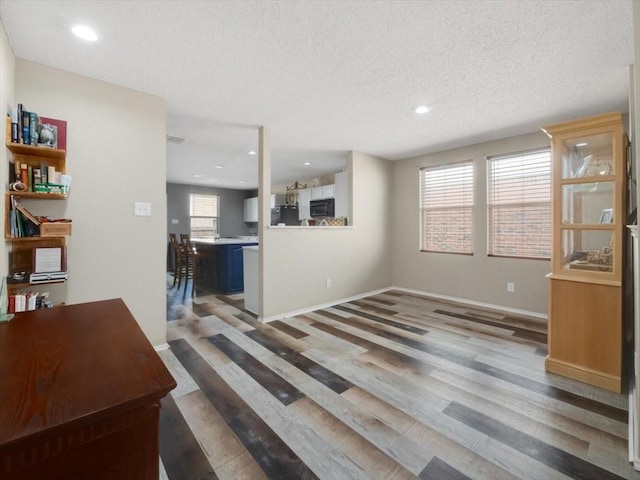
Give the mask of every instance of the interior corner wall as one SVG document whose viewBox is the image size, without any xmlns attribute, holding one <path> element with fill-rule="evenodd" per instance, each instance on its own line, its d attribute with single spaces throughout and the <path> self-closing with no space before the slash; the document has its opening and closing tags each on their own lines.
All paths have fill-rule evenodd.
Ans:
<svg viewBox="0 0 640 480">
<path fill-rule="evenodd" d="M 357 152 L 352 152 L 348 164 L 352 180 L 353 228 L 265 228 L 261 246 L 264 256 L 263 287 L 264 291 L 264 302 L 261 317 L 269 318 L 350 297 L 391 286 L 391 264 L 390 203 L 392 179 L 392 167 L 389 161 Z M 326 288 L 326 279 L 331 279 L 331 288 Z"/>
<path fill-rule="evenodd" d="M 542 131 L 464 147 L 394 162 L 394 171 L 392 228 L 393 234 L 393 284 L 399 287 L 503 307 L 547 315 L 548 280 L 544 276 L 550 272 L 550 261 L 493 257 L 487 256 L 486 157 L 549 146 L 549 139 Z M 467 160 L 474 160 L 474 206 L 472 222 L 474 255 L 460 255 L 420 251 L 420 191 L 419 172 L 421 167 L 457 162 Z M 507 293 L 507 282 L 515 283 L 515 293 Z"/>
<path fill-rule="evenodd" d="M 15 99 L 14 95 L 15 83 L 15 58 L 9 41 L 2 23 L 0 21 L 0 103 L 3 116 L 10 113 L 10 109 L 15 106 Z M 0 185 L 6 186 L 8 182 L 8 151 L 3 146 L 0 150 L 0 165 L 3 166 L 0 170 Z M 0 244 L 0 276 L 5 276 L 8 272 L 8 251 L 7 242 L 2 241 Z M 6 143 L 6 130 L 3 123 L 0 127 L 0 145 L 4 146 Z M 0 209 L 0 225 L 4 225 L 5 217 L 4 209 Z"/>
<path fill-rule="evenodd" d="M 35 200 L 31 208 L 37 213 L 72 218 L 74 235 L 68 237 L 67 250 L 68 281 L 64 286 L 64 299 L 70 304 L 122 297 L 151 343 L 157 346 L 166 342 L 166 151 L 165 138 L 166 124 L 165 101 L 157 97 L 19 59 L 16 59 L 15 97 L 25 108 L 41 115 L 67 121 L 67 171 L 72 177 L 69 198 L 58 203 Z M 150 202 L 152 216 L 134 216 L 134 202 Z"/>
</svg>

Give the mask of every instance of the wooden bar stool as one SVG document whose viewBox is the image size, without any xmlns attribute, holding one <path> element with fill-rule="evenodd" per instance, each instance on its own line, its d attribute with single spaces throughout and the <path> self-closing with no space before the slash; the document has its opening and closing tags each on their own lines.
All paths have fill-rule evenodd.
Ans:
<svg viewBox="0 0 640 480">
<path fill-rule="evenodd" d="M 184 275 L 185 283 L 185 291 L 186 293 L 187 285 L 190 278 L 192 281 L 192 296 L 195 295 L 197 274 L 198 272 L 198 265 L 200 260 L 200 256 L 195 247 L 191 242 L 190 238 L 190 234 L 184 234 L 180 233 L 180 244 L 182 251 L 182 265 L 181 274 L 178 285 L 178 290 L 180 287 L 181 280 Z"/>
</svg>

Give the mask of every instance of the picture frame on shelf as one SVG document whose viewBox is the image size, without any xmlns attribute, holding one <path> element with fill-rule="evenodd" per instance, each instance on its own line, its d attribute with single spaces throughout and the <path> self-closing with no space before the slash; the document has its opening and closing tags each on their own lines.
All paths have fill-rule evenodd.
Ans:
<svg viewBox="0 0 640 480">
<path fill-rule="evenodd" d="M 600 224 L 604 224 L 613 223 L 613 209 L 611 208 L 607 208 L 609 209 L 604 209 L 602 210 L 599 222 Z"/>
<path fill-rule="evenodd" d="M 66 271 L 66 252 L 64 247 L 46 247 L 42 248 L 33 248 L 33 273 L 48 273 Z"/>
<path fill-rule="evenodd" d="M 58 148 L 58 139 L 57 126 L 49 123 L 41 123 L 37 125 L 38 141 L 37 146 L 41 147 L 54 148 Z"/>
<path fill-rule="evenodd" d="M 39 118 L 40 124 L 46 124 L 51 125 L 56 127 L 56 146 L 55 148 L 66 151 L 67 147 L 67 122 L 63 120 L 40 116 Z"/>
</svg>

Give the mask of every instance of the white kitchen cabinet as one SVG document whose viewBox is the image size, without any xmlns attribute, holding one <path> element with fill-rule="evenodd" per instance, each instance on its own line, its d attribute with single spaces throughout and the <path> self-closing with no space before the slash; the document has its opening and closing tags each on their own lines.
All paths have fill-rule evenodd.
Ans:
<svg viewBox="0 0 640 480">
<path fill-rule="evenodd" d="M 244 221 L 250 223 L 258 223 L 258 197 L 252 197 L 244 200 Z"/>
<path fill-rule="evenodd" d="M 298 195 L 298 206 L 299 220 L 308 219 L 310 218 L 310 207 L 311 193 L 312 189 L 307 188 L 299 190 Z"/>
<path fill-rule="evenodd" d="M 336 185 L 332 184 L 330 185 L 326 185 L 321 187 L 322 191 L 322 197 L 323 199 L 328 198 L 334 198 L 335 194 L 335 186 Z"/>
<path fill-rule="evenodd" d="M 336 218 L 349 216 L 349 196 L 348 175 L 347 171 L 335 173 L 335 216 Z"/>
<path fill-rule="evenodd" d="M 334 198 L 335 192 L 335 187 L 332 183 L 331 185 L 327 185 L 315 187 L 310 189 L 311 193 L 311 200 L 316 200 L 328 198 Z"/>
<path fill-rule="evenodd" d="M 258 223 L 258 209 L 259 211 L 258 202 L 258 197 L 252 197 L 244 200 L 244 221 L 250 223 Z M 270 199 L 270 208 L 275 208 L 276 204 L 276 194 L 271 194 Z"/>
<path fill-rule="evenodd" d="M 322 191 L 322 187 L 315 187 L 310 189 L 310 193 L 311 195 L 310 199 L 312 200 L 316 200 L 324 198 L 322 196 L 323 192 Z"/>
</svg>

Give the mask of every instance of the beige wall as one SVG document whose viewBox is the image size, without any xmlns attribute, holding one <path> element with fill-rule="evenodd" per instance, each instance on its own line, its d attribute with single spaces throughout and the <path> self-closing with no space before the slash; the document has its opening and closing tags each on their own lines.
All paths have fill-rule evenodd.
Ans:
<svg viewBox="0 0 640 480">
<path fill-rule="evenodd" d="M 66 120 L 68 124 L 67 171 L 73 178 L 69 198 L 60 205 L 38 201 L 37 213 L 43 212 L 73 218 L 73 233 L 68 242 L 68 261 L 69 279 L 62 293 L 69 304 L 112 298 L 123 298 L 151 342 L 156 345 L 164 343 L 166 338 L 165 260 L 166 256 L 166 214 L 165 101 L 157 97 L 21 60 L 16 60 L 16 100 L 41 115 Z M 152 215 L 148 217 L 134 217 L 134 201 L 150 202 Z"/>
<path fill-rule="evenodd" d="M 353 151 L 348 162 L 352 181 L 354 227 L 349 229 L 280 229 L 266 228 L 263 233 L 262 246 L 264 257 L 264 301 L 262 317 L 267 319 L 290 312 L 324 304 L 390 286 L 391 282 L 391 261 L 390 208 L 392 169 L 390 161 Z M 332 280 L 332 288 L 326 288 L 325 282 L 328 277 Z"/>
<path fill-rule="evenodd" d="M 3 116 L 9 113 L 12 106 L 15 106 L 14 90 L 15 86 L 15 58 L 4 28 L 0 21 L 0 103 Z M 8 182 L 8 168 L 4 166 L 8 165 L 8 150 L 4 147 L 0 149 L 0 167 L 0 185 L 6 185 Z M 4 275 L 8 268 L 8 250 L 6 242 L 2 241 L 0 244 L 0 274 Z M 0 145 L 5 145 L 6 141 L 6 130 L 3 122 L 0 129 Z M 0 209 L 0 225 L 4 225 L 4 209 Z"/>
<path fill-rule="evenodd" d="M 392 225 L 393 237 L 393 282 L 395 286 L 546 315 L 547 307 L 547 282 L 545 275 L 550 272 L 550 261 L 487 257 L 486 205 L 486 156 L 515 152 L 549 145 L 549 138 L 542 131 L 530 134 L 479 144 L 394 162 L 393 205 Z M 475 181 L 475 205 L 473 217 L 473 256 L 419 252 L 419 168 L 426 166 L 462 161 L 474 159 Z M 509 295 L 506 288 L 507 282 L 515 282 L 515 293 Z"/>
</svg>

